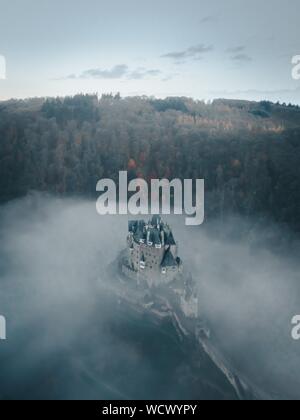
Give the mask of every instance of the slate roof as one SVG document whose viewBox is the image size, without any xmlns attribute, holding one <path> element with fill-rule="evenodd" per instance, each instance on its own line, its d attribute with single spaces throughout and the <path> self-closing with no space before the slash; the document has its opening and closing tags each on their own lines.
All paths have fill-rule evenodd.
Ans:
<svg viewBox="0 0 300 420">
<path fill-rule="evenodd" d="M 135 233 L 134 232 L 136 231 L 137 225 L 137 221 L 129 221 L 128 224 L 128 228 L 129 232 Z"/>
<path fill-rule="evenodd" d="M 152 217 L 151 224 L 154 226 L 156 226 L 161 223 L 161 217 L 159 215 L 155 215 Z"/>
<path fill-rule="evenodd" d="M 156 229 L 152 229 L 152 231 L 150 237 L 152 242 L 156 245 L 160 245 L 161 243 L 160 234 L 158 230 Z"/>
<path fill-rule="evenodd" d="M 171 246 L 176 244 L 173 234 L 168 225 L 163 223 L 160 216 L 153 216 L 152 219 L 150 229 L 150 236 L 149 241 L 153 243 L 154 246 L 162 244 L 161 233 L 164 232 L 164 237 L 165 245 Z M 135 240 L 138 244 L 142 240 L 146 242 L 147 238 L 147 231 L 146 224 L 144 220 L 137 220 L 128 222 L 128 227 L 129 231 L 133 234 Z M 159 226 L 159 228 L 156 227 Z"/>
<path fill-rule="evenodd" d="M 165 254 L 164 258 L 161 264 L 162 267 L 173 267 L 177 265 L 177 264 L 170 250 L 167 250 Z"/>
<path fill-rule="evenodd" d="M 167 237 L 165 242 L 167 246 L 168 245 L 176 245 L 176 243 L 174 239 L 173 233 L 171 231 L 170 233 Z"/>
</svg>

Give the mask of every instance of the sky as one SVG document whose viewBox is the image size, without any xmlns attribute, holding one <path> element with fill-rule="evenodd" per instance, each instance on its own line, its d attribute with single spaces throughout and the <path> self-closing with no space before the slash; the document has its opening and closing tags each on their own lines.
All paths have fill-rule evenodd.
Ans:
<svg viewBox="0 0 300 420">
<path fill-rule="evenodd" d="M 79 93 L 97 93 L 120 92 L 122 96 L 153 95 L 158 97 L 185 96 L 208 100 L 219 97 L 248 99 L 255 100 L 267 99 L 275 101 L 300 103 L 300 81 L 292 78 L 292 57 L 300 54 L 300 0 L 278 0 L 225 0 L 151 0 L 109 0 L 0 0 L 0 69 L 0 100 L 41 96 L 64 96 Z M 2 70 L 6 61 L 6 79 L 1 79 Z"/>
</svg>

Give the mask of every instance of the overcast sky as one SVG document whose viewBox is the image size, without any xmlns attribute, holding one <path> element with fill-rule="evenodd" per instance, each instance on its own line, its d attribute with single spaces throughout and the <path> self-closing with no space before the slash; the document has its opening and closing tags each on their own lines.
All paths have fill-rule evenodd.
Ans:
<svg viewBox="0 0 300 420">
<path fill-rule="evenodd" d="M 67 95 L 82 92 L 119 92 L 123 95 L 188 96 L 201 99 L 210 99 L 217 97 L 277 100 L 300 103 L 300 82 L 292 79 L 292 56 L 300 54 L 300 0 L 294 0 L 208 0 L 109 0 L 0 0 L 0 55 L 5 56 L 7 65 L 7 79 L 0 81 L 0 98 Z"/>
</svg>

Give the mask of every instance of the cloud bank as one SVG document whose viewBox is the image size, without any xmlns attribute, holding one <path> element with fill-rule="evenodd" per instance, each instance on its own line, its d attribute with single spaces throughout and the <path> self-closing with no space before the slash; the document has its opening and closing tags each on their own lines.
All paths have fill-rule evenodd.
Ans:
<svg viewBox="0 0 300 420">
<path fill-rule="evenodd" d="M 162 76 L 162 72 L 158 69 L 148 69 L 143 67 L 139 67 L 135 69 L 130 69 L 128 65 L 124 64 L 120 64 L 108 69 L 96 68 L 85 70 L 79 74 L 71 74 L 61 79 L 67 80 L 66 79 L 72 80 L 77 79 L 107 79 L 114 80 L 118 79 L 137 80 Z"/>
<path fill-rule="evenodd" d="M 166 58 L 171 59 L 176 61 L 186 59 L 198 59 L 202 58 L 203 54 L 206 54 L 210 52 L 214 49 L 212 45 L 198 44 L 190 47 L 185 50 L 169 52 L 161 56 L 161 58 Z"/>
<path fill-rule="evenodd" d="M 145 321 L 141 324 L 139 315 L 130 315 L 117 309 L 119 305 L 106 298 L 101 287 L 107 266 L 125 246 L 127 227 L 127 217 L 116 216 L 102 217 L 97 215 L 94 202 L 81 200 L 57 199 L 36 194 L 0 207 L 0 313 L 6 316 L 8 325 L 8 339 L 0 348 L 1 377 L 0 382 L 0 397 L 5 398 L 53 398 L 114 399 L 200 398 L 197 382 L 190 381 L 194 370 L 190 365 L 191 355 L 180 350 L 169 332 L 151 328 Z M 270 246 L 284 237 L 284 232 L 273 226 L 266 226 L 264 232 L 253 230 L 253 222 L 235 218 L 220 222 L 209 222 L 198 229 L 184 227 L 184 219 L 170 216 L 169 220 L 180 246 L 180 252 L 185 264 L 192 272 L 199 285 L 200 313 L 208 322 L 221 350 L 238 369 L 264 390 L 276 398 L 294 397 L 300 400 L 299 343 L 291 340 L 291 318 L 300 311 L 299 259 L 288 248 L 278 256 Z M 246 237 L 242 235 L 248 228 L 250 233 Z"/>
</svg>

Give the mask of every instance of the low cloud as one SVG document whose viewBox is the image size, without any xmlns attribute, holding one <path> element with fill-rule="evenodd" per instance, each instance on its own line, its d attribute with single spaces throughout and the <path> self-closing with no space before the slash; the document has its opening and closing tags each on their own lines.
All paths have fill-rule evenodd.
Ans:
<svg viewBox="0 0 300 420">
<path fill-rule="evenodd" d="M 162 73 L 160 70 L 156 69 L 151 69 L 139 68 L 137 69 L 132 71 L 127 74 L 127 77 L 132 80 L 139 80 L 144 79 L 148 77 L 156 77 L 161 75 Z"/>
<path fill-rule="evenodd" d="M 127 216 L 98 216 L 93 201 L 52 198 L 37 193 L 0 207 L 0 308 L 8 323 L 8 339 L 0 353 L 1 372 L 0 399 L 154 399 L 205 398 L 210 385 L 200 388 L 196 378 L 213 381 L 214 370 L 203 371 L 206 366 L 201 358 L 202 371 L 188 374 L 194 366 L 190 350 L 183 352 L 167 329 L 152 328 L 141 314 L 135 315 L 106 294 L 103 285 L 113 280 L 107 278 L 107 267 L 124 247 L 128 220 Z M 300 379 L 299 365 L 300 345 L 291 339 L 291 319 L 299 310 L 299 250 L 292 251 L 284 246 L 280 254 L 272 250 L 272 244 L 285 237 L 285 232 L 274 225 L 256 226 L 255 221 L 236 217 L 208 222 L 199 229 L 188 229 L 180 216 L 169 216 L 166 220 L 173 226 L 175 235 L 180 244 L 180 255 L 198 283 L 201 317 L 207 321 L 221 353 L 229 356 L 232 365 L 237 367 L 241 374 L 270 394 L 283 398 L 291 397 L 299 399 Z"/>
<path fill-rule="evenodd" d="M 76 75 L 75 74 L 71 74 L 67 76 L 63 79 L 70 79 L 68 80 L 76 79 Z"/>
<path fill-rule="evenodd" d="M 204 16 L 200 21 L 199 23 L 202 24 L 212 22 L 216 20 L 216 16 L 212 15 L 207 15 L 209 16 Z"/>
<path fill-rule="evenodd" d="M 81 78 L 85 78 L 106 79 L 118 79 L 123 77 L 127 74 L 128 70 L 128 66 L 124 64 L 119 64 L 121 65 L 117 65 L 110 69 L 105 69 L 97 68 L 84 71 L 79 77 Z"/>
<path fill-rule="evenodd" d="M 248 62 L 252 61 L 252 57 L 247 54 L 246 51 L 246 47 L 243 45 L 238 45 L 240 46 L 232 47 L 228 48 L 226 52 L 230 54 L 230 59 L 233 61 L 242 63 L 243 62 Z"/>
<path fill-rule="evenodd" d="M 246 47 L 242 45 L 234 47 L 232 47 L 227 49 L 228 54 L 229 53 L 233 53 L 235 54 L 242 53 L 244 50 L 245 52 Z"/>
<path fill-rule="evenodd" d="M 128 65 L 124 64 L 120 64 L 108 69 L 98 68 L 90 69 L 86 70 L 79 74 L 71 74 L 65 77 L 57 79 L 55 80 L 63 80 L 86 79 L 109 79 L 113 80 L 118 79 L 140 80 L 148 78 L 161 76 L 162 72 L 158 69 L 149 69 L 141 67 L 134 69 L 130 69 Z"/>
<path fill-rule="evenodd" d="M 175 51 L 162 55 L 161 58 L 168 58 L 176 61 L 180 60 L 189 59 L 198 59 L 202 57 L 202 55 L 212 51 L 213 50 L 213 46 L 211 45 L 200 44 L 193 46 L 192 46 L 185 50 L 179 51 Z"/>
<path fill-rule="evenodd" d="M 248 62 L 252 61 L 252 59 L 249 55 L 242 53 L 238 54 L 236 54 L 232 56 L 231 55 L 231 60 L 238 62 Z"/>
</svg>

